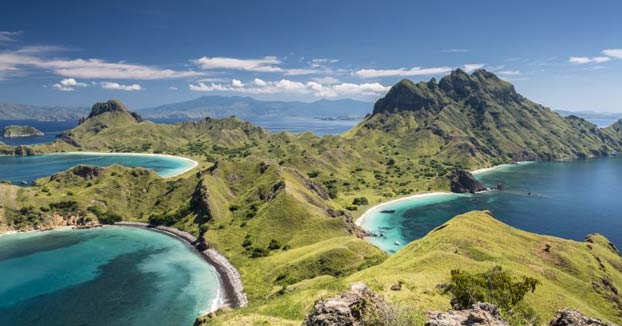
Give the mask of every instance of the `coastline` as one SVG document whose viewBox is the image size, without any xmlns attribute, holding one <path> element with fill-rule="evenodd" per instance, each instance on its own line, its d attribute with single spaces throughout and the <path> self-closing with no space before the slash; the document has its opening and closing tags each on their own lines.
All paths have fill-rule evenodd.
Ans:
<svg viewBox="0 0 622 326">
<path fill-rule="evenodd" d="M 154 226 L 147 223 L 137 222 L 118 222 L 113 225 L 119 226 L 140 228 L 162 233 L 175 238 L 183 242 L 195 251 L 215 270 L 219 280 L 219 290 L 216 297 L 212 303 L 210 309 L 203 313 L 210 313 L 224 306 L 235 308 L 244 307 L 248 305 L 248 300 L 243 288 L 243 286 L 239 272 L 223 255 L 213 248 L 208 248 L 202 251 L 194 245 L 198 239 L 190 233 L 173 228 L 162 226 Z"/>
<path fill-rule="evenodd" d="M 456 194 L 452 192 L 429 192 L 427 193 L 420 193 L 394 199 L 384 202 L 379 203 L 369 208 L 362 214 L 356 219 L 355 223 L 358 227 L 362 227 L 363 222 L 367 219 L 372 212 L 387 205 L 394 204 L 398 202 L 411 200 L 428 197 L 434 196 Z M 501 164 L 490 167 L 477 169 L 469 172 L 474 175 L 479 175 L 493 171 L 501 168 L 510 167 L 523 164 L 533 163 L 536 161 L 520 161 L 520 162 L 505 164 Z"/>
<path fill-rule="evenodd" d="M 81 152 L 57 152 L 42 154 L 45 155 L 96 155 L 119 156 L 136 156 L 157 157 L 175 159 L 187 162 L 190 166 L 179 172 L 166 176 L 161 176 L 164 178 L 171 178 L 176 177 L 194 169 L 200 164 L 196 161 L 186 157 L 178 156 L 167 154 L 143 153 L 139 153 L 133 152 L 129 153 L 113 152 L 95 152 L 89 151 Z"/>
</svg>

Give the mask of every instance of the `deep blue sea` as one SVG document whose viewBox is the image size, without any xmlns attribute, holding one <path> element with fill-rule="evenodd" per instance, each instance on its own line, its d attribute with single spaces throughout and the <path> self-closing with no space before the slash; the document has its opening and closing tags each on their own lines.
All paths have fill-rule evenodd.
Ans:
<svg viewBox="0 0 622 326">
<path fill-rule="evenodd" d="M 137 325 L 191 325 L 198 315 L 211 309 L 218 294 L 218 277 L 212 267 L 186 245 L 177 239 L 156 232 L 140 229 L 110 226 L 99 229 L 83 230 L 68 230 L 14 234 L 0 236 L 0 319 L 0 325 L 45 325 L 49 326 L 88 325 Z"/>
<path fill-rule="evenodd" d="M 94 154 L 72 153 L 59 153 L 33 156 L 0 156 L 0 181 L 8 180 L 15 184 L 29 184 L 38 178 L 50 176 L 59 172 L 65 171 L 75 166 L 80 165 L 109 166 L 115 164 L 131 167 L 143 167 L 154 171 L 163 177 L 173 176 L 186 170 L 193 166 L 191 161 L 181 158 L 169 156 L 143 155 L 126 155 L 122 154 L 114 155 Z"/>
<path fill-rule="evenodd" d="M 476 177 L 487 186 L 492 187 L 499 183 L 503 184 L 504 190 L 484 192 L 472 195 L 456 194 L 446 194 L 406 200 L 387 205 L 374 211 L 364 220 L 362 225 L 365 229 L 378 233 L 383 233 L 384 237 L 370 237 L 370 241 L 388 252 L 393 253 L 408 243 L 423 236 L 436 227 L 441 225 L 454 216 L 472 210 L 491 210 L 495 217 L 503 222 L 523 230 L 577 240 L 583 240 L 589 233 L 602 233 L 619 248 L 622 242 L 622 157 L 580 160 L 561 162 L 545 162 L 521 164 L 501 167 Z M 380 210 L 395 210 L 393 214 L 381 213 Z"/>
<path fill-rule="evenodd" d="M 55 140 L 57 135 L 63 131 L 74 128 L 78 123 L 78 121 L 45 122 L 33 120 L 0 120 L 0 142 L 13 146 L 22 145 L 29 145 L 51 143 Z M 9 138 L 3 138 L 1 133 L 7 125 L 26 125 L 33 126 L 41 131 L 46 135 L 39 137 Z"/>
</svg>

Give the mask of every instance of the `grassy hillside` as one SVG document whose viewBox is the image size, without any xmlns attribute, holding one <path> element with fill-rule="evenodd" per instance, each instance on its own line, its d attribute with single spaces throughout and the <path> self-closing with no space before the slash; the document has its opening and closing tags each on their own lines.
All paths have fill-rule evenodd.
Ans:
<svg viewBox="0 0 622 326">
<path fill-rule="evenodd" d="M 588 244 L 530 234 L 503 225 L 481 211 L 454 218 L 447 226 L 410 245 L 391 258 L 361 238 L 363 233 L 352 221 L 364 208 L 363 196 L 371 204 L 414 193 L 450 189 L 447 175 L 457 168 L 477 168 L 524 159 L 550 159 L 606 155 L 620 149 L 622 138 L 616 126 L 601 130 L 579 118 L 563 118 L 517 94 L 509 84 L 482 70 L 469 75 L 458 70 L 439 82 L 413 84 L 403 80 L 375 105 L 374 114 L 345 135 L 318 137 L 312 134 L 272 133 L 236 118 L 209 119 L 172 125 L 162 125 L 143 121 L 120 103 L 112 101 L 95 105 L 90 116 L 52 145 L 35 146 L 31 150 L 40 153 L 59 151 L 100 151 L 165 153 L 191 157 L 200 162 L 199 168 L 173 179 L 163 179 L 149 171 L 116 166 L 104 169 L 79 168 L 37 181 L 33 187 L 0 186 L 0 230 L 25 229 L 100 220 L 126 219 L 170 225 L 203 237 L 231 260 L 240 271 L 251 302 L 248 308 L 220 315 L 212 324 L 252 324 L 261 319 L 275 324 L 299 323 L 317 298 L 343 291 L 351 282 L 360 280 L 388 295 L 395 302 L 419 309 L 448 308 L 449 298 L 436 292 L 435 285 L 448 281 L 450 269 L 457 267 L 478 271 L 499 264 L 520 275 L 535 276 L 545 284 L 528 301 L 543 318 L 549 318 L 557 303 L 580 308 L 589 314 L 613 320 L 619 310 L 611 305 L 617 300 L 610 285 L 620 288 L 620 258 L 598 235 Z M 402 280 L 406 288 L 399 292 L 390 292 L 387 287 Z M 16 150 L 3 145 L 0 150 L 10 154 Z"/>
<path fill-rule="evenodd" d="M 589 235 L 584 243 L 525 232 L 499 222 L 486 211 L 474 211 L 454 218 L 421 239 L 413 242 L 381 264 L 363 270 L 345 278 L 335 278 L 321 277 L 290 286 L 283 291 L 275 292 L 273 299 L 258 307 L 253 307 L 233 312 L 223 312 L 206 325 L 251 325 L 259 321 L 266 320 L 273 324 L 294 324 L 293 319 L 299 323 L 317 298 L 330 296 L 345 290 L 352 282 L 363 282 L 395 304 L 409 310 L 423 322 L 423 311 L 450 309 L 450 296 L 442 293 L 437 286 L 450 282 L 451 269 L 479 272 L 499 265 L 516 277 L 527 276 L 536 278 L 542 283 L 533 294 L 527 294 L 526 303 L 535 310 L 543 323 L 548 323 L 556 311 L 565 307 L 574 307 L 591 316 L 617 322 L 622 318 L 621 295 L 615 291 L 622 286 L 622 261 L 619 254 L 605 238 L 599 235 Z M 390 286 L 403 282 L 401 291 L 391 291 Z"/>
</svg>

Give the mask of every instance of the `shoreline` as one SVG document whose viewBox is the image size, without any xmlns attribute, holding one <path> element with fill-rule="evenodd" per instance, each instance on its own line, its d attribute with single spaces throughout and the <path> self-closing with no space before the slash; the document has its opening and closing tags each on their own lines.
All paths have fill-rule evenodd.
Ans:
<svg viewBox="0 0 622 326">
<path fill-rule="evenodd" d="M 363 222 L 367 219 L 372 212 L 378 209 L 390 204 L 394 204 L 398 202 L 411 200 L 433 196 L 448 195 L 452 194 L 459 195 L 458 193 L 448 192 L 427 192 L 425 193 L 420 193 L 411 195 L 404 197 L 397 198 L 384 202 L 379 203 L 369 208 L 355 220 L 355 224 L 359 227 L 363 228 L 364 231 L 369 232 L 366 230 L 362 227 Z M 523 164 L 527 164 L 537 162 L 535 161 L 520 161 L 515 163 L 511 163 L 501 164 L 490 167 L 477 169 L 475 170 L 469 171 L 473 176 L 480 175 L 486 173 L 491 172 L 500 168 L 509 167 L 515 166 Z"/>
<path fill-rule="evenodd" d="M 196 168 L 199 164 L 198 162 L 192 159 L 186 157 L 167 154 L 145 153 L 140 153 L 132 152 L 128 153 L 116 152 L 96 152 L 88 151 L 82 152 L 79 151 L 75 152 L 57 152 L 41 154 L 42 155 L 82 155 L 80 154 L 89 155 L 94 155 L 117 156 L 135 156 L 152 157 L 156 157 L 174 159 L 180 160 L 188 163 L 191 165 L 183 170 L 168 176 L 160 176 L 163 178 L 171 178 L 179 176 Z"/>
<path fill-rule="evenodd" d="M 162 226 L 154 226 L 147 223 L 137 222 L 116 222 L 115 226 L 139 228 L 161 233 L 177 239 L 181 241 L 202 257 L 215 271 L 218 277 L 219 283 L 218 292 L 208 311 L 202 312 L 206 314 L 217 310 L 223 307 L 227 307 L 238 308 L 247 306 L 248 300 L 243 288 L 243 286 L 239 272 L 227 259 L 214 248 L 208 248 L 202 251 L 194 245 L 198 239 L 190 233 L 173 228 Z"/>
</svg>

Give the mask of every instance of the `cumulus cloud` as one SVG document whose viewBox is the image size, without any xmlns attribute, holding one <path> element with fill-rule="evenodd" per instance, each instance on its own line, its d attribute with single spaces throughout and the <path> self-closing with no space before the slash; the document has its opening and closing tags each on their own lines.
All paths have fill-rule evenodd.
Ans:
<svg viewBox="0 0 622 326">
<path fill-rule="evenodd" d="M 182 71 L 167 69 L 162 69 L 157 67 L 121 62 L 109 62 L 99 59 L 49 59 L 43 56 L 49 52 L 58 50 L 58 47 L 26 47 L 18 50 L 0 52 L 0 75 L 4 72 L 15 71 L 22 67 L 43 69 L 52 71 L 53 73 L 64 77 L 88 79 L 123 79 L 146 80 L 181 78 L 204 75 L 204 73 L 193 71 Z"/>
<path fill-rule="evenodd" d="M 606 49 L 602 51 L 603 54 L 609 57 L 618 59 L 622 59 L 622 49 Z"/>
<path fill-rule="evenodd" d="M 66 78 L 57 83 L 53 84 L 52 87 L 57 89 L 61 91 L 74 91 L 76 88 L 81 87 L 86 87 L 90 86 L 86 83 L 76 81 L 74 78 Z"/>
<path fill-rule="evenodd" d="M 256 59 L 243 59 L 227 57 L 207 57 L 205 56 L 192 61 L 204 70 L 237 70 L 253 72 L 272 73 L 281 73 L 285 75 L 305 75 L 319 73 L 320 71 L 315 69 L 297 68 L 287 69 L 281 67 L 282 61 L 278 58 L 274 56 L 268 56 Z"/>
<path fill-rule="evenodd" d="M 353 71 L 353 75 L 362 78 L 377 78 L 381 77 L 404 76 L 411 76 L 428 75 L 443 74 L 451 71 L 453 68 L 444 66 L 445 67 L 434 67 L 428 68 L 414 67 L 409 69 L 405 68 L 393 69 L 361 69 L 354 72 Z"/>
<path fill-rule="evenodd" d="M 607 62 L 611 60 L 611 58 L 606 56 L 592 57 L 579 57 L 573 56 L 569 58 L 569 62 L 575 64 L 583 64 L 602 63 Z"/>
<path fill-rule="evenodd" d="M 322 98 L 349 97 L 367 98 L 372 97 L 376 97 L 387 92 L 390 87 L 377 83 L 363 83 L 359 84 L 351 83 L 323 84 L 316 81 L 311 81 L 303 82 L 286 79 L 282 79 L 274 81 L 266 81 L 262 79 L 256 78 L 251 83 L 245 84 L 235 78 L 230 84 L 214 83 L 204 83 L 200 82 L 188 85 L 190 90 L 204 92 L 232 92 L 254 94 L 267 94 L 310 95 Z"/>
<path fill-rule="evenodd" d="M 137 84 L 127 84 L 129 85 L 120 84 L 116 82 L 101 82 L 100 84 L 103 89 L 115 90 L 130 91 L 138 91 L 142 89 L 141 85 Z"/>
</svg>

